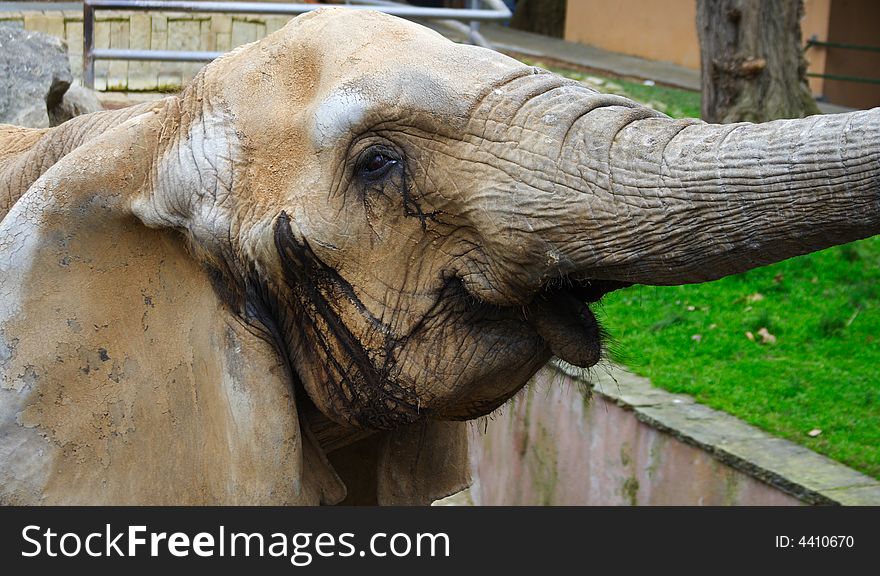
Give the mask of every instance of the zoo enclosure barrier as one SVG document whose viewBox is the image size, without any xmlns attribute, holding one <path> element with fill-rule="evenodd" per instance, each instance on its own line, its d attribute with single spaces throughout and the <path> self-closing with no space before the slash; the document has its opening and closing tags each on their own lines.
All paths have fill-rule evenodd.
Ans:
<svg viewBox="0 0 880 576">
<path fill-rule="evenodd" d="M 328 6 L 319 4 L 283 4 L 248 2 L 229 2 L 178 0 L 83 0 L 83 85 L 93 90 L 95 79 L 95 61 L 100 60 L 162 61 L 181 62 L 208 62 L 220 56 L 222 52 L 161 50 L 109 48 L 96 50 L 94 38 L 95 14 L 96 10 L 109 11 L 128 11 L 147 12 L 151 11 L 180 12 L 288 15 L 297 15 Z M 482 21 L 506 21 L 513 15 L 502 0 L 469 0 L 470 8 L 434 8 L 413 6 L 385 0 L 348 0 L 345 5 L 350 9 L 370 9 L 410 19 L 423 20 L 432 20 L 465 32 L 472 43 L 489 46 L 479 33 L 478 23 Z"/>
<path fill-rule="evenodd" d="M 847 43 L 820 41 L 816 37 L 812 37 L 806 42 L 805 50 L 815 47 L 828 48 L 836 48 L 840 49 L 873 52 L 880 52 L 880 47 Z M 873 84 L 880 84 L 880 79 L 857 76 L 807 72 L 806 76 L 840 81 Z"/>
</svg>

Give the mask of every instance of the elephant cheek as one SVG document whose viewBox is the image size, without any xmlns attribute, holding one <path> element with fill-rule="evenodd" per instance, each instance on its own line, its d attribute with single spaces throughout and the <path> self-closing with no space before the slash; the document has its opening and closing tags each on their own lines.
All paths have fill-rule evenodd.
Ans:
<svg viewBox="0 0 880 576">
<path fill-rule="evenodd" d="M 488 362 L 481 359 L 479 365 L 471 368 L 467 383 L 461 389 L 453 391 L 453 397 L 442 402 L 438 408 L 432 411 L 435 418 L 447 420 L 469 420 L 487 415 L 501 406 L 523 388 L 534 374 L 552 357 L 552 353 L 543 340 L 532 333 L 528 336 L 523 335 L 519 345 L 503 356 Z"/>
</svg>

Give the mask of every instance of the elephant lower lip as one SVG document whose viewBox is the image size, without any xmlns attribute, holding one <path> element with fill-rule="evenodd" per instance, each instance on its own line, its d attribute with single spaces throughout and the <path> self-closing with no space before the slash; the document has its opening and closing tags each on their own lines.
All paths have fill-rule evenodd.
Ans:
<svg viewBox="0 0 880 576">
<path fill-rule="evenodd" d="M 556 290 L 539 294 L 527 309 L 527 318 L 538 334 L 550 348 L 554 355 L 571 364 L 581 367 L 591 367 L 599 361 L 601 354 L 601 333 L 597 320 L 587 305 L 570 290 Z"/>
</svg>

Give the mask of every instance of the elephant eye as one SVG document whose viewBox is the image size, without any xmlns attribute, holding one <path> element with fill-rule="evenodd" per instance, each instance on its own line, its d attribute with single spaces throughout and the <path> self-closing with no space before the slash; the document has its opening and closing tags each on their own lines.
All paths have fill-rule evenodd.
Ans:
<svg viewBox="0 0 880 576">
<path fill-rule="evenodd" d="M 368 180 L 377 180 L 383 177 L 398 161 L 390 152 L 383 150 L 369 149 L 362 155 L 358 165 L 358 173 Z"/>
</svg>

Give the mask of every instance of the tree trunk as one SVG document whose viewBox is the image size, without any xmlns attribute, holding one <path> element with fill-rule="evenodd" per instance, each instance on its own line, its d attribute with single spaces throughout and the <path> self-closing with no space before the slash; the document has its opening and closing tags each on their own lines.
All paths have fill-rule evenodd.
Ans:
<svg viewBox="0 0 880 576">
<path fill-rule="evenodd" d="M 566 7 L 566 0 L 519 0 L 510 22 L 511 28 L 517 29 L 558 38 L 562 38 L 564 34 Z"/>
<path fill-rule="evenodd" d="M 802 50 L 800 21 L 803 15 L 803 0 L 698 0 L 697 23 L 701 51 L 702 93 L 701 117 L 708 122 L 726 123 L 742 121 L 760 122 L 781 118 L 800 118 L 819 112 L 806 81 L 806 63 Z"/>
</svg>

